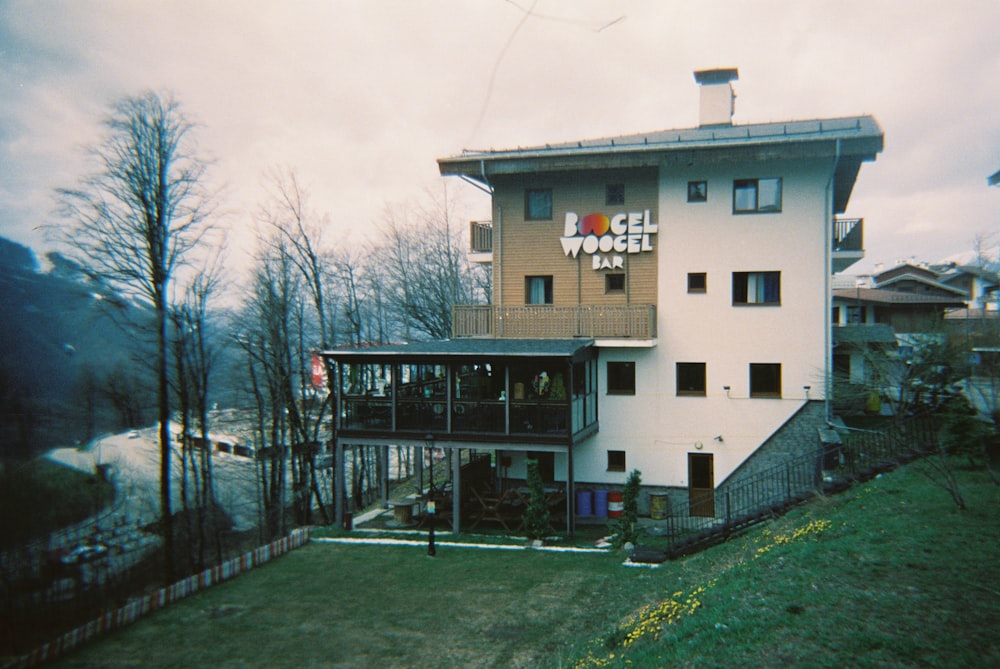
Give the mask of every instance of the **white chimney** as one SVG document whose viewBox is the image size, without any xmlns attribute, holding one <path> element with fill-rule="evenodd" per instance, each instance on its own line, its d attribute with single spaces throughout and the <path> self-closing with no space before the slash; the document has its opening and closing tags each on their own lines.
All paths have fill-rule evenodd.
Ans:
<svg viewBox="0 0 1000 669">
<path fill-rule="evenodd" d="M 700 107 L 699 126 L 724 125 L 731 125 L 735 106 L 735 94 L 732 87 L 731 82 L 738 79 L 738 70 L 735 68 L 694 71 L 694 77 L 700 88 Z"/>
</svg>

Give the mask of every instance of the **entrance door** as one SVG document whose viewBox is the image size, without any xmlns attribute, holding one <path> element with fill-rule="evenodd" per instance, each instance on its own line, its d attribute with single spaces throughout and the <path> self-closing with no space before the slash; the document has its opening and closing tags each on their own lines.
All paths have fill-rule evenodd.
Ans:
<svg viewBox="0 0 1000 669">
<path fill-rule="evenodd" d="M 690 516 L 715 517 L 714 494 L 714 467 L 712 454 L 702 454 L 690 453 L 688 460 L 689 504 Z"/>
</svg>

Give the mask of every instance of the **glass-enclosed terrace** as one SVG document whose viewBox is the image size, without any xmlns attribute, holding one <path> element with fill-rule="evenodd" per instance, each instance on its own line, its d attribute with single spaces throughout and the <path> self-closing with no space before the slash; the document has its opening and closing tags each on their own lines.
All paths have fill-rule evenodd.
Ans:
<svg viewBox="0 0 1000 669">
<path fill-rule="evenodd" d="M 597 384 L 596 351 L 590 340 L 462 340 L 396 345 L 324 352 L 335 392 L 337 438 L 392 437 L 401 441 L 407 438 L 422 442 L 430 434 L 439 442 L 458 441 L 483 444 L 540 443 L 569 445 L 597 431 Z"/>
</svg>

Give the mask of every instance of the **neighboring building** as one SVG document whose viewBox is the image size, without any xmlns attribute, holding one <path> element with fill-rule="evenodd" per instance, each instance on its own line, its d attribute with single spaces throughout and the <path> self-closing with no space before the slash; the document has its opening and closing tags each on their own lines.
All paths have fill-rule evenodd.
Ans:
<svg viewBox="0 0 1000 669">
<path fill-rule="evenodd" d="M 817 448 L 817 429 L 825 425 L 831 369 L 831 275 L 862 258 L 862 220 L 836 218 L 845 211 L 862 162 L 874 160 L 883 147 L 883 133 L 870 116 L 738 125 L 732 123 L 736 69 L 695 72 L 702 95 L 699 127 L 508 150 L 471 151 L 439 160 L 440 172 L 472 181 L 493 193 L 493 220 L 473 224 L 473 256 L 492 263 L 494 305 L 456 307 L 452 341 L 325 353 L 339 379 L 337 444 L 399 444 L 493 451 L 504 479 L 524 480 L 526 457 L 539 458 L 546 478 L 567 491 L 568 524 L 572 529 L 575 488 L 620 488 L 630 470 L 640 469 L 644 485 L 691 500 L 691 514 L 714 515 L 713 492 L 723 483 L 752 469 L 754 457 L 783 441 L 777 454 Z"/>
</svg>

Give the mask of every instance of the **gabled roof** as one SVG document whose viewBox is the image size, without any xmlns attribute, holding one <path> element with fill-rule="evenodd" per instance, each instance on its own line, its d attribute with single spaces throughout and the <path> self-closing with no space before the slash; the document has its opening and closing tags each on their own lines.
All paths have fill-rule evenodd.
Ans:
<svg viewBox="0 0 1000 669">
<path fill-rule="evenodd" d="M 922 276 L 911 274 L 901 274 L 886 280 L 879 280 L 876 285 L 880 289 L 887 289 L 888 287 L 909 282 L 915 283 L 927 289 L 963 297 L 967 297 L 967 293 L 960 288 L 946 284 L 935 279 L 929 279 Z M 903 290 L 899 290 L 896 292 L 908 292 Z"/>
<path fill-rule="evenodd" d="M 461 176 L 490 186 L 493 178 L 500 175 L 605 168 L 656 167 L 664 163 L 689 164 L 698 162 L 749 161 L 779 158 L 810 157 L 836 158 L 834 211 L 843 213 L 849 199 L 861 162 L 873 160 L 883 147 L 883 132 L 872 116 L 855 117 L 734 125 L 718 125 L 661 131 L 509 149 L 465 150 L 460 155 L 438 159 L 440 174 Z"/>
</svg>

